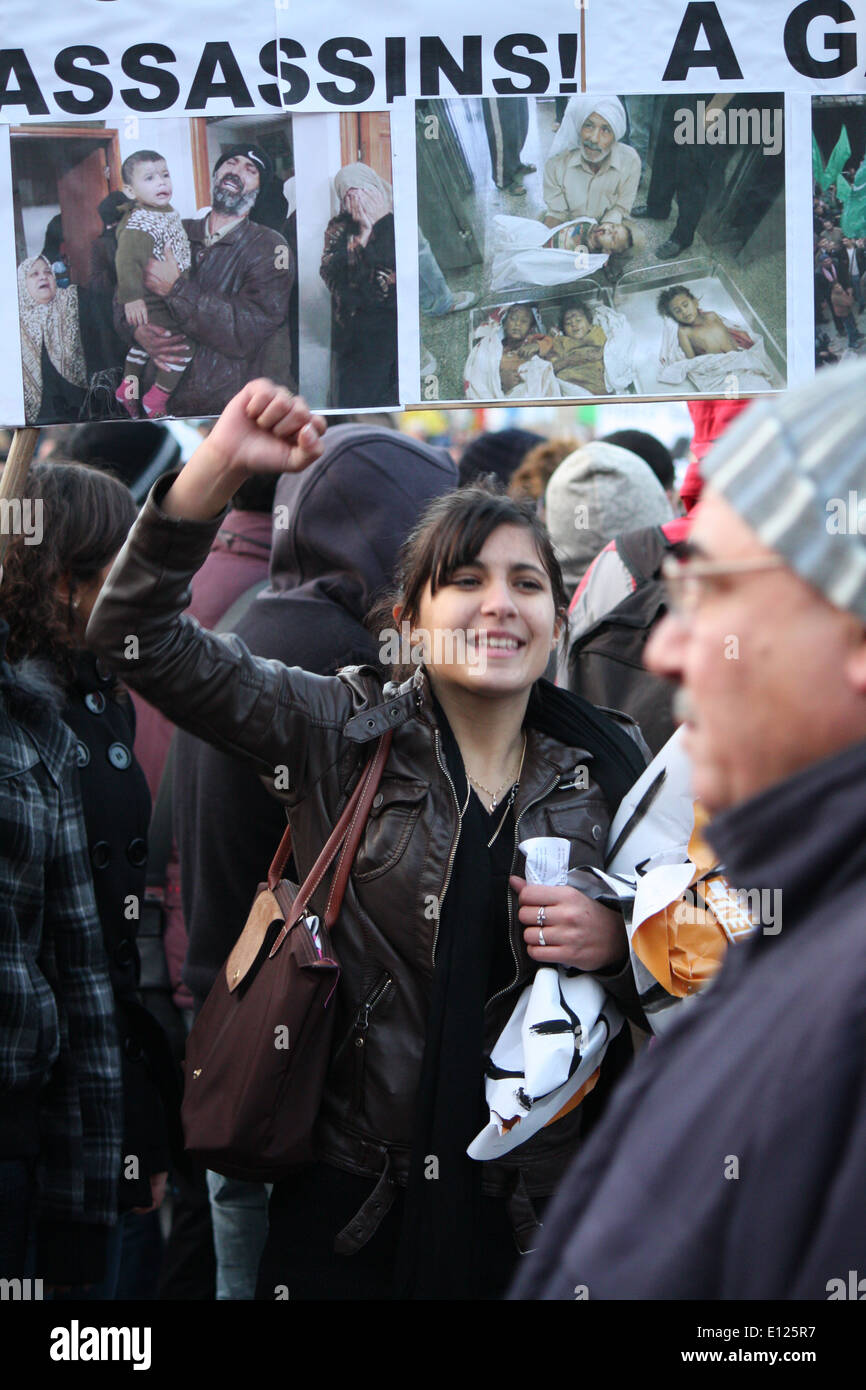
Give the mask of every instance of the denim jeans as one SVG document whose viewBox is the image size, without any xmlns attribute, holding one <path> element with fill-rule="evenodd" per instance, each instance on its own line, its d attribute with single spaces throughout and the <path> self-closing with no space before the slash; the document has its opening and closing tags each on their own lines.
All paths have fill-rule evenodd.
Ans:
<svg viewBox="0 0 866 1390">
<path fill-rule="evenodd" d="M 254 1300 L 259 1264 L 268 1231 L 268 1204 L 271 1188 L 270 1184 L 232 1179 L 208 1170 L 207 1177 L 217 1268 L 217 1301 Z"/>
<path fill-rule="evenodd" d="M 428 242 L 419 228 L 418 234 L 419 240 L 418 262 L 419 266 L 419 300 L 421 311 L 428 316 L 437 317 L 443 316 L 449 312 L 454 302 L 454 297 L 437 262 Z"/>
</svg>

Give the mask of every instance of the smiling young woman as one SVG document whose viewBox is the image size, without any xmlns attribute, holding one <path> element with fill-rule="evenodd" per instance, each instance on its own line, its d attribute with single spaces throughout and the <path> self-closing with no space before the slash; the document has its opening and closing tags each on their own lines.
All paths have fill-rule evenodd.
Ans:
<svg viewBox="0 0 866 1390">
<path fill-rule="evenodd" d="M 269 772 L 286 767 L 298 872 L 304 875 L 327 837 L 381 731 L 394 729 L 390 755 L 355 861 L 334 938 L 341 965 L 334 1050 L 316 1135 L 317 1162 L 275 1186 L 258 1291 L 264 1299 L 285 1285 L 293 1298 L 493 1298 L 504 1290 L 517 1255 L 514 1231 L 531 1240 L 539 1204 L 550 1195 L 629 1048 L 626 1030 L 612 1046 L 592 1098 L 496 1164 L 475 1165 L 464 1151 L 487 1117 L 483 1088 L 484 1059 L 539 963 L 558 963 L 604 974 L 605 985 L 621 998 L 630 996 L 625 933 L 620 915 L 572 888 L 527 887 L 514 873 L 521 838 L 553 834 L 571 839 L 573 866 L 601 863 L 611 813 L 644 766 L 645 757 L 618 720 L 545 683 L 543 673 L 564 623 L 565 595 L 552 546 L 532 507 L 477 485 L 436 499 L 404 546 L 395 587 L 374 623 L 409 625 L 420 659 L 391 679 L 372 667 L 348 668 L 327 679 L 252 656 L 238 640 L 205 632 L 181 617 L 190 577 L 206 555 L 224 506 L 246 472 L 314 467 L 323 423 L 272 383 L 255 382 L 236 397 L 181 474 L 158 482 L 95 608 L 88 636 L 140 691 L 180 725 Z M 129 633 L 138 638 L 138 660 L 123 660 Z"/>
</svg>

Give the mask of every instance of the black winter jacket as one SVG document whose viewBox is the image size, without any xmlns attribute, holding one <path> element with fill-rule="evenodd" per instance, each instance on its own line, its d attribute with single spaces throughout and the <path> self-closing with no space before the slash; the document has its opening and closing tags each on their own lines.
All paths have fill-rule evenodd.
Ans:
<svg viewBox="0 0 866 1390">
<path fill-rule="evenodd" d="M 133 753 L 134 709 L 127 695 L 118 698 L 116 678 L 84 650 L 77 655 L 75 676 L 62 717 L 75 736 L 78 768 L 94 891 L 111 978 L 121 1056 L 124 1102 L 123 1162 L 119 1186 L 120 1209 L 151 1205 L 150 1175 L 170 1168 L 168 1126 L 179 1106 L 179 1083 L 167 1039 L 138 998 L 139 964 L 136 938 L 145 892 L 150 797 L 144 774 Z"/>
<path fill-rule="evenodd" d="M 762 900 L 765 930 L 730 951 L 714 984 L 671 1031 L 645 1051 L 619 1089 L 604 1120 L 575 1162 L 546 1218 L 544 1237 L 512 1289 L 512 1299 L 822 1299 L 848 1297 L 849 1271 L 866 1272 L 866 1187 L 862 1178 L 866 1141 L 866 912 L 866 745 L 865 741 L 820 762 L 715 819 L 706 832 L 736 886 L 774 896 Z"/>
</svg>

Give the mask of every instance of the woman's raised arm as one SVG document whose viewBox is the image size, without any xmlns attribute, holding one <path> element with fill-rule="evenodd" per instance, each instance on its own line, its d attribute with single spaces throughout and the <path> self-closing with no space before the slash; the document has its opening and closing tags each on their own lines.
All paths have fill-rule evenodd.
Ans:
<svg viewBox="0 0 866 1390">
<path fill-rule="evenodd" d="M 285 389 L 264 378 L 249 383 L 228 403 L 211 433 L 196 450 L 164 498 L 163 509 L 166 515 L 180 519 L 206 521 L 221 513 L 244 480 L 252 473 L 301 471 L 321 455 L 325 420 L 311 413 L 302 398 L 293 396 Z"/>
<path fill-rule="evenodd" d="M 178 725 L 227 752 L 244 755 L 265 772 L 285 764 L 289 768 L 291 792 L 298 792 L 301 765 L 305 781 L 317 773 L 317 750 L 305 746 L 313 724 L 329 746 L 353 711 L 352 697 L 340 680 L 321 677 L 252 655 L 236 636 L 216 636 L 182 613 L 190 599 L 190 580 L 207 556 L 229 499 L 251 472 L 298 471 L 319 456 L 324 422 L 311 415 L 305 404 L 270 382 L 252 382 L 230 402 L 211 434 L 177 476 L 161 479 L 155 486 L 105 582 L 88 625 L 87 641 L 125 680 Z M 333 762 L 332 746 L 321 750 Z"/>
</svg>

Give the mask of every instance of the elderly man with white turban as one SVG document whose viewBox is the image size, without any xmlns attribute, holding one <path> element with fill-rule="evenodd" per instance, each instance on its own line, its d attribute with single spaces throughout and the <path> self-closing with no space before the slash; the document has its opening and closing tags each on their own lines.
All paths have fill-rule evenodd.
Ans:
<svg viewBox="0 0 866 1390">
<path fill-rule="evenodd" d="M 582 96 L 569 100 L 560 129 L 555 137 L 544 168 L 544 198 L 547 209 L 546 222 L 551 227 L 580 216 L 592 216 L 599 222 L 621 221 L 629 215 L 636 196 L 641 172 L 641 161 L 634 149 L 621 143 L 627 127 L 626 111 L 616 96 Z"/>
</svg>

